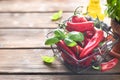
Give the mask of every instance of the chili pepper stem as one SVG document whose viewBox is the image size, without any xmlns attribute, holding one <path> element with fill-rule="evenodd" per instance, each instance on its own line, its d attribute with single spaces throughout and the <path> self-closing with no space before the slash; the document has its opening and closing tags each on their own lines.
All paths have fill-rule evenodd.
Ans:
<svg viewBox="0 0 120 80">
<path fill-rule="evenodd" d="M 78 6 L 75 10 L 74 12 L 74 16 L 75 16 L 79 13 L 77 13 L 78 9 L 82 6 Z"/>
</svg>

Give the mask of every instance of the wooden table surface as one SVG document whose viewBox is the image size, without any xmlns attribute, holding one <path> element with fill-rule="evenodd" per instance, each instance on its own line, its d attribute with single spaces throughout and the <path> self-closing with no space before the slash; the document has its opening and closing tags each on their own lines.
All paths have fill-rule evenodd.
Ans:
<svg viewBox="0 0 120 80">
<path fill-rule="evenodd" d="M 37 0 L 0 0 L 0 80 L 104 80 L 119 80 L 120 78 L 120 63 L 113 69 L 109 71 L 105 72 L 101 72 L 87 71 L 79 74 L 75 74 L 70 71 L 59 61 L 55 61 L 52 65 L 48 65 L 44 64 L 41 58 L 41 56 L 48 55 L 53 55 L 53 53 L 50 47 L 44 45 L 45 37 L 48 32 L 56 28 L 57 28 L 57 24 L 55 24 L 56 22 L 51 21 L 50 16 L 55 12 L 59 10 L 63 10 L 63 20 L 66 19 L 73 14 L 74 9 L 79 6 L 81 6 L 85 7 L 88 2 L 88 0 Z"/>
</svg>

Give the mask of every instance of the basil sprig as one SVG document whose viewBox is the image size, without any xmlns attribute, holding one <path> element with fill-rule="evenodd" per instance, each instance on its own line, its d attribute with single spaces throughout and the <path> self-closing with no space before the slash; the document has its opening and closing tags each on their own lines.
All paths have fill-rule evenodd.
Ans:
<svg viewBox="0 0 120 80">
<path fill-rule="evenodd" d="M 49 38 L 45 41 L 45 45 L 52 45 L 57 43 L 61 40 L 65 40 L 63 41 L 65 42 L 67 46 L 72 47 L 77 45 L 77 42 L 82 42 L 84 39 L 84 35 L 80 32 L 74 31 L 66 33 L 66 32 L 60 29 L 56 29 L 54 32 L 54 36 L 50 38 Z"/>
</svg>

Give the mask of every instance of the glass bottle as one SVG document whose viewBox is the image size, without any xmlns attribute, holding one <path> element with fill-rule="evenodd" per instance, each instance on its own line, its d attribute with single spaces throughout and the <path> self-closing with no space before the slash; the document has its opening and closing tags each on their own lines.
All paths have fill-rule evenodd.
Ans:
<svg viewBox="0 0 120 80">
<path fill-rule="evenodd" d="M 89 0 L 89 3 L 87 9 L 88 15 L 94 18 L 98 18 L 97 17 L 101 20 L 105 19 L 104 18 L 104 13 L 103 15 L 100 3 L 100 0 Z"/>
</svg>

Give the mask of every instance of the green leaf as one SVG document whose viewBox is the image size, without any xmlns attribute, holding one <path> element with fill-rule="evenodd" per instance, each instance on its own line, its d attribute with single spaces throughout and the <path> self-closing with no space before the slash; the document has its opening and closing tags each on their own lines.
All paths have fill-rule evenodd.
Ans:
<svg viewBox="0 0 120 80">
<path fill-rule="evenodd" d="M 104 43 L 105 42 L 100 42 L 99 44 L 101 47 Z"/>
<path fill-rule="evenodd" d="M 65 34 L 64 34 L 63 30 L 59 29 L 57 29 L 54 31 L 55 37 L 56 37 L 60 40 L 65 38 Z"/>
<path fill-rule="evenodd" d="M 68 38 L 65 38 L 64 40 L 67 46 L 72 47 L 77 45 L 78 44 L 74 41 Z"/>
<path fill-rule="evenodd" d="M 67 36 L 68 38 L 74 41 L 82 42 L 84 40 L 84 36 L 81 32 L 73 31 L 71 32 L 69 32 Z"/>
<path fill-rule="evenodd" d="M 100 66 L 92 66 L 92 68 L 96 70 L 100 70 Z"/>
<path fill-rule="evenodd" d="M 120 21 L 120 18 L 118 16 L 114 17 L 118 20 L 116 21 Z"/>
<path fill-rule="evenodd" d="M 51 45 L 56 43 L 59 42 L 59 39 L 55 37 L 51 38 L 49 38 L 45 41 L 45 45 Z"/>
<path fill-rule="evenodd" d="M 49 63 L 49 64 L 54 62 L 55 61 L 55 57 L 45 56 L 40 57 L 42 58 L 42 59 L 45 63 Z"/>
<path fill-rule="evenodd" d="M 120 15 L 119 17 L 120 13 L 120 0 L 107 0 L 107 13 L 110 18 L 115 19 L 119 22 L 120 20 Z"/>
<path fill-rule="evenodd" d="M 116 0 L 107 0 L 107 4 L 112 5 L 110 6 L 116 5 L 114 4 L 118 1 Z"/>
<path fill-rule="evenodd" d="M 55 21 L 61 18 L 62 16 L 63 11 L 61 10 L 59 11 L 58 12 L 53 14 L 51 19 L 54 21 Z"/>
</svg>

